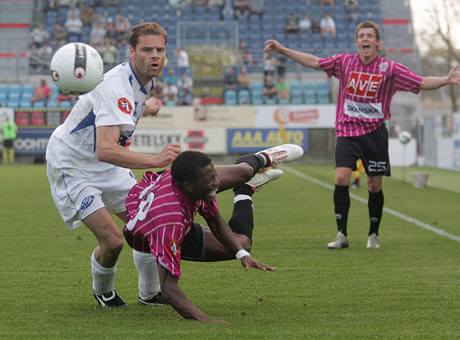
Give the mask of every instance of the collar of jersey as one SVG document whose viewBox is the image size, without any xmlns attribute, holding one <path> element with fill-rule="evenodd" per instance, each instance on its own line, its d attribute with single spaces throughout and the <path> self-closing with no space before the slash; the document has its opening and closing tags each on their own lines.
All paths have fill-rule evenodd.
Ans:
<svg viewBox="0 0 460 340">
<path fill-rule="evenodd" d="M 131 62 L 128 62 L 131 73 L 129 80 L 132 86 L 132 75 L 134 75 L 134 77 L 138 83 L 140 87 L 141 88 L 139 88 L 142 93 L 146 94 L 148 93 L 144 86 L 142 85 L 133 68 Z M 152 78 L 151 83 L 151 88 L 152 90 L 154 86 L 154 82 Z"/>
</svg>

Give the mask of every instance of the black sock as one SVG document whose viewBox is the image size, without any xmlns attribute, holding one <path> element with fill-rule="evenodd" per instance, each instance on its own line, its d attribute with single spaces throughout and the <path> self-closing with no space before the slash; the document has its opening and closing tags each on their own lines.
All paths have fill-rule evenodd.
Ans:
<svg viewBox="0 0 460 340">
<path fill-rule="evenodd" d="M 243 199 L 234 203 L 233 211 L 232 216 L 228 223 L 233 232 L 243 235 L 247 236 L 252 243 L 252 233 L 254 226 L 254 221 L 252 201 L 251 199 Z M 239 195 L 243 195 L 252 196 L 253 192 L 252 188 L 250 186 L 243 184 L 232 190 L 235 192 L 235 198 Z"/>
<path fill-rule="evenodd" d="M 244 155 L 240 157 L 237 159 L 235 164 L 243 163 L 247 163 L 252 166 L 254 170 L 254 174 L 255 174 L 261 169 L 267 166 L 268 166 L 269 160 L 267 162 L 267 159 L 265 155 L 261 154 L 251 154 L 249 155 Z"/>
<path fill-rule="evenodd" d="M 349 186 L 343 186 L 335 185 L 334 196 L 334 203 L 336 219 L 337 227 L 338 231 L 342 232 L 347 237 L 347 223 L 348 213 L 350 206 Z"/>
<path fill-rule="evenodd" d="M 369 192 L 368 204 L 368 208 L 370 221 L 369 235 L 374 234 L 378 235 L 379 228 L 383 211 L 384 201 L 384 197 L 382 189 L 381 191 L 375 193 Z"/>
</svg>

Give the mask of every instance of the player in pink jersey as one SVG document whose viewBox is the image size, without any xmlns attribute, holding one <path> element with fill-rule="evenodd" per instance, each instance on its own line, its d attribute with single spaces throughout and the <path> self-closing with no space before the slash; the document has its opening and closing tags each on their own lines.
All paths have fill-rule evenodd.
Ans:
<svg viewBox="0 0 460 340">
<path fill-rule="evenodd" d="M 133 187 L 129 194 L 126 204 L 130 219 L 124 230 L 127 243 L 137 251 L 154 254 L 159 264 L 159 270 L 162 292 L 170 305 L 185 318 L 209 322 L 211 320 L 190 301 L 179 288 L 178 281 L 181 273 L 180 262 L 183 258 L 201 261 L 225 260 L 234 257 L 241 260 L 243 266 L 246 270 L 251 267 L 266 271 L 275 271 L 274 267 L 265 265 L 252 258 L 248 252 L 251 246 L 253 222 L 251 197 L 254 191 L 250 184 L 257 186 L 280 176 L 283 171 L 276 169 L 271 169 L 276 172 L 272 177 L 262 181 L 254 181 L 258 174 L 247 184 L 240 182 L 235 189 L 235 205 L 232 217 L 228 225 L 220 214 L 215 196 L 218 191 L 228 188 L 229 182 L 220 182 L 220 177 L 210 158 L 201 152 L 185 151 L 176 158 L 170 170 L 159 173 L 146 172 L 139 184 Z M 242 159 L 250 163 L 226 167 L 225 172 L 239 173 L 239 168 L 248 166 L 257 156 L 253 155 Z M 194 217 L 197 212 L 204 217 L 211 231 L 204 231 L 200 225 L 194 223 Z M 202 241 L 191 245 L 189 240 L 202 232 Z M 182 248 L 188 242 L 187 249 Z M 190 234 L 194 235 L 186 239 Z"/>
<path fill-rule="evenodd" d="M 364 21 L 357 25 L 355 32 L 355 45 L 358 50 L 357 54 L 341 54 L 325 58 L 320 58 L 316 56 L 287 48 L 274 39 L 265 42 L 265 52 L 279 52 L 307 67 L 324 70 L 329 77 L 333 76 L 339 79 L 339 91 L 336 114 L 336 140 L 335 161 L 336 165 L 335 178 L 334 203 L 338 234 L 336 239 L 328 244 L 329 249 L 348 248 L 347 229 L 347 219 L 350 206 L 349 186 L 351 173 L 356 169 L 356 160 L 362 158 L 368 178 L 369 197 L 368 202 L 370 221 L 367 248 L 380 248 L 378 234 L 384 203 L 384 198 L 382 189 L 383 177 L 391 175 L 388 151 L 388 133 L 383 121 L 390 119 L 390 105 L 393 95 L 398 91 L 409 91 L 416 94 L 421 90 L 434 90 L 450 84 L 460 85 L 460 73 L 455 66 L 445 77 L 422 77 L 401 64 L 384 58 L 378 55 L 381 43 L 379 26 L 371 21 Z"/>
</svg>

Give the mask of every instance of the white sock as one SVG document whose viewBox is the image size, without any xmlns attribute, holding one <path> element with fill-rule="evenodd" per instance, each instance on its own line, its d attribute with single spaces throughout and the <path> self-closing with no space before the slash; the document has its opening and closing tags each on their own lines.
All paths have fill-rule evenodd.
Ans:
<svg viewBox="0 0 460 340">
<path fill-rule="evenodd" d="M 95 257 L 94 250 L 91 257 L 91 265 L 93 281 L 93 290 L 96 295 L 99 295 L 112 292 L 114 288 L 114 284 L 116 271 L 116 265 L 111 268 L 107 268 L 98 263 Z"/>
<path fill-rule="evenodd" d="M 146 253 L 137 251 L 133 249 L 133 257 L 134 263 L 137 269 L 139 278 L 138 284 L 139 296 L 145 300 L 149 300 L 161 291 L 159 276 L 157 266 L 156 258 L 150 253 Z"/>
</svg>

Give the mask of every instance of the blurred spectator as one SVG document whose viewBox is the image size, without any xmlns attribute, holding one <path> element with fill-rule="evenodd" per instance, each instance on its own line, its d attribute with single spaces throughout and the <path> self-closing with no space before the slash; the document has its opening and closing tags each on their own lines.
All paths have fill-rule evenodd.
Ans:
<svg viewBox="0 0 460 340">
<path fill-rule="evenodd" d="M 264 76 L 265 77 L 268 75 L 273 75 L 276 61 L 275 60 L 272 53 L 270 53 L 264 52 L 263 58 L 263 62 Z"/>
<path fill-rule="evenodd" d="M 358 0 L 345 0 L 344 4 L 345 10 L 347 13 L 347 17 L 349 21 L 357 23 L 356 22 L 358 21 L 359 17 L 359 5 Z"/>
<path fill-rule="evenodd" d="M 322 12 L 324 7 L 325 6 L 331 6 L 334 11 L 335 9 L 335 0 L 320 0 L 320 8 Z"/>
<path fill-rule="evenodd" d="M 64 26 L 67 29 L 68 35 L 69 40 L 76 41 L 80 41 L 81 39 L 81 33 L 82 31 L 83 23 L 79 17 L 74 15 L 71 15 L 66 21 Z"/>
<path fill-rule="evenodd" d="M 289 88 L 290 90 L 289 84 L 284 76 L 280 76 L 282 77 L 279 77 L 277 84 L 276 82 L 276 87 L 278 99 L 286 100 L 289 101 Z"/>
<path fill-rule="evenodd" d="M 286 56 L 282 54 L 278 54 L 277 56 L 276 63 L 278 77 L 284 77 L 286 73 L 287 63 L 287 58 Z"/>
<path fill-rule="evenodd" d="M 191 76 L 186 72 L 185 72 L 179 77 L 181 78 L 177 81 L 177 85 L 181 91 L 187 90 L 191 93 L 192 92 L 193 84 L 193 80 Z"/>
<path fill-rule="evenodd" d="M 107 37 L 103 39 L 103 45 L 99 50 L 100 53 L 104 64 L 104 70 L 107 71 L 114 67 L 117 61 L 117 50 L 116 46 L 114 46 L 111 39 Z"/>
<path fill-rule="evenodd" d="M 117 42 L 125 41 L 126 38 L 131 26 L 129 19 L 125 16 L 118 14 L 115 18 L 115 29 L 117 33 Z"/>
<path fill-rule="evenodd" d="M 186 88 L 180 93 L 179 104 L 182 105 L 192 105 L 193 101 L 193 97 L 191 92 L 190 90 Z"/>
<path fill-rule="evenodd" d="M 240 70 L 237 80 L 239 85 L 238 89 L 245 89 L 250 90 L 251 83 L 251 79 L 249 74 L 247 68 L 243 66 Z"/>
<path fill-rule="evenodd" d="M 90 37 L 90 44 L 94 46 L 102 46 L 106 32 L 105 26 L 104 25 L 100 23 L 95 23 L 97 24 L 94 24 L 91 30 Z"/>
<path fill-rule="evenodd" d="M 331 15 L 327 12 L 320 21 L 321 36 L 325 37 L 326 36 L 336 37 L 336 31 L 335 22 Z"/>
<path fill-rule="evenodd" d="M 52 45 L 56 48 L 58 48 L 63 45 L 67 42 L 67 33 L 60 24 L 60 23 L 56 22 L 54 26 L 54 29 L 52 33 Z"/>
<path fill-rule="evenodd" d="M 273 82 L 273 78 L 272 75 L 267 75 L 265 78 L 263 93 L 265 99 L 276 99 L 277 97 L 277 91 L 276 87 Z"/>
<path fill-rule="evenodd" d="M 178 90 L 177 86 L 171 83 L 167 83 L 163 90 L 163 101 L 166 103 L 170 103 L 172 102 L 177 103 L 178 95 Z"/>
<path fill-rule="evenodd" d="M 238 84 L 238 80 L 236 75 L 232 66 L 228 66 L 226 69 L 226 71 L 224 77 L 224 93 L 228 90 L 237 90 Z"/>
<path fill-rule="evenodd" d="M 169 82 L 174 84 L 177 85 L 178 83 L 178 78 L 175 72 L 174 68 L 170 67 L 167 71 L 167 74 L 163 77 L 165 82 Z"/>
<path fill-rule="evenodd" d="M 235 15 L 235 17 L 244 16 L 249 16 L 251 12 L 250 1 L 248 0 L 234 0 L 233 6 Z"/>
<path fill-rule="evenodd" d="M 305 32 L 307 32 L 311 30 L 312 28 L 312 24 L 308 16 L 309 15 L 304 15 L 304 16 L 299 22 L 299 27 L 300 31 Z"/>
<path fill-rule="evenodd" d="M 69 9 L 67 13 L 67 19 L 69 19 L 71 17 L 77 17 L 81 18 L 80 15 L 80 10 L 74 3 Z"/>
<path fill-rule="evenodd" d="M 238 63 L 241 67 L 243 65 L 247 67 L 252 65 L 253 61 L 252 53 L 250 51 L 247 47 L 246 41 L 242 39 L 240 41 L 239 48 L 239 52 Z"/>
<path fill-rule="evenodd" d="M 39 86 L 35 87 L 34 94 L 35 95 L 31 98 L 31 102 L 34 103 L 40 101 L 45 102 L 45 104 L 48 100 L 51 94 L 51 89 L 47 84 L 45 79 L 41 79 Z"/>
<path fill-rule="evenodd" d="M 88 26 L 92 25 L 93 22 L 94 12 L 93 8 L 83 3 L 80 6 L 80 17 L 82 21 L 85 26 Z"/>
<path fill-rule="evenodd" d="M 250 0 L 250 8 L 251 14 L 255 14 L 260 16 L 261 17 L 263 16 L 264 12 L 264 0 Z"/>
<path fill-rule="evenodd" d="M 187 52 L 183 49 L 179 47 L 175 49 L 175 52 L 176 64 L 179 69 L 180 74 L 183 74 L 181 73 L 186 72 L 189 67 L 189 60 Z"/>
<path fill-rule="evenodd" d="M 38 48 L 37 52 L 41 59 L 45 61 L 46 65 L 47 64 L 50 62 L 53 55 L 53 49 L 48 43 L 44 43 L 41 47 Z"/>
<path fill-rule="evenodd" d="M 58 0 L 58 3 L 59 7 L 68 7 L 75 6 L 81 1 L 79 0 Z"/>
<path fill-rule="evenodd" d="M 292 12 L 286 20 L 285 29 L 284 28 L 285 33 L 298 33 L 299 31 L 299 25 L 297 16 L 293 13 Z"/>
<path fill-rule="evenodd" d="M 115 43 L 117 35 L 113 21 L 113 19 L 112 18 L 108 18 L 105 28 L 106 32 L 104 38 L 108 38 L 113 42 L 111 43 Z"/>
<path fill-rule="evenodd" d="M 231 0 L 224 0 L 224 2 L 221 8 L 221 14 L 222 20 L 233 19 L 234 15 L 234 12 Z"/>
<path fill-rule="evenodd" d="M 313 16 L 311 24 L 312 33 L 320 33 L 321 31 L 320 24 L 317 18 Z"/>
<path fill-rule="evenodd" d="M 32 45 L 36 46 L 37 48 L 43 45 L 45 41 L 49 40 L 49 34 L 44 28 L 43 24 L 39 24 L 32 30 L 31 35 Z"/>
</svg>

